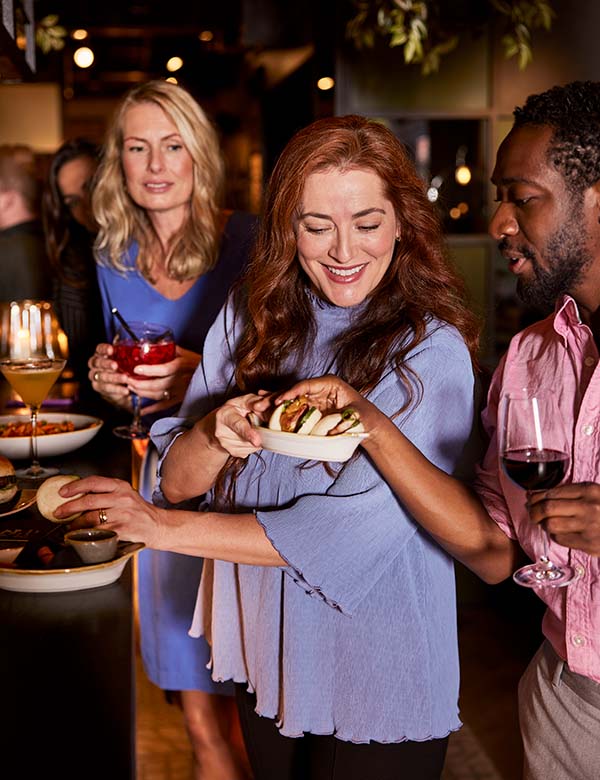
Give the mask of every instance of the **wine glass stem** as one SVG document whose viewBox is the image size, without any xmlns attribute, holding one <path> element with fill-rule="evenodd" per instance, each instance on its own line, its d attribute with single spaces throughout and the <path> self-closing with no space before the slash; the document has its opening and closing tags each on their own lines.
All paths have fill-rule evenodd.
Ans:
<svg viewBox="0 0 600 780">
<path fill-rule="evenodd" d="M 131 426 L 132 429 L 138 432 L 142 431 L 141 414 L 141 405 L 139 396 L 135 393 L 132 392 L 131 394 L 133 414 L 133 420 Z"/>
<path fill-rule="evenodd" d="M 540 558 L 540 561 L 544 566 L 547 571 L 556 567 L 550 560 L 549 555 L 549 536 L 546 527 L 542 524 L 540 528 L 542 534 L 543 552 Z"/>
<path fill-rule="evenodd" d="M 32 461 L 30 469 L 32 474 L 40 473 L 41 469 L 38 459 L 37 438 L 37 429 L 39 406 L 31 406 L 31 424 L 32 428 L 31 435 L 31 457 Z"/>
</svg>

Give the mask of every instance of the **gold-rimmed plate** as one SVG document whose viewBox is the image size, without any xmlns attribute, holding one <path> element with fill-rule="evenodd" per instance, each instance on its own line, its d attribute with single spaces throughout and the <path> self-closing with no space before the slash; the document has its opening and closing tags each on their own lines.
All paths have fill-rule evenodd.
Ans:
<svg viewBox="0 0 600 780">
<path fill-rule="evenodd" d="M 120 543 L 116 556 L 113 560 L 103 563 L 63 569 L 36 569 L 0 568 L 0 588 L 11 591 L 39 593 L 51 593 L 81 590 L 100 587 L 115 582 L 121 575 L 129 559 L 146 545 L 142 543 Z"/>
<path fill-rule="evenodd" d="M 31 506 L 35 503 L 37 490 L 35 489 L 23 489 L 16 504 L 13 505 L 11 509 L 4 511 L 0 511 L 0 519 L 10 516 Z"/>
</svg>

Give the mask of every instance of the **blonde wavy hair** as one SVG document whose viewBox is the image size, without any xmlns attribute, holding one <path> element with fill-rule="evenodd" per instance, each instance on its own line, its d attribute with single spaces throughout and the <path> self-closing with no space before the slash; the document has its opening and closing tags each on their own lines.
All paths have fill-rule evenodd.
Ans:
<svg viewBox="0 0 600 780">
<path fill-rule="evenodd" d="M 193 161 L 193 189 L 188 216 L 181 228 L 172 238 L 167 248 L 166 269 L 169 277 L 180 281 L 196 278 L 212 269 L 216 264 L 220 233 L 220 209 L 224 177 L 224 168 L 216 131 L 194 98 L 183 87 L 164 81 L 154 80 L 135 87 L 126 94 L 116 112 L 106 137 L 104 153 L 92 199 L 93 211 L 99 227 L 95 247 L 98 263 L 110 266 L 124 273 L 128 268 L 124 262 L 124 254 L 133 238 L 139 243 L 139 250 L 135 265 L 144 277 L 152 281 L 150 258 L 161 248 L 158 239 L 145 209 L 138 206 L 128 193 L 121 161 L 124 116 L 130 108 L 145 103 L 152 103 L 159 106 L 173 123 Z"/>
</svg>

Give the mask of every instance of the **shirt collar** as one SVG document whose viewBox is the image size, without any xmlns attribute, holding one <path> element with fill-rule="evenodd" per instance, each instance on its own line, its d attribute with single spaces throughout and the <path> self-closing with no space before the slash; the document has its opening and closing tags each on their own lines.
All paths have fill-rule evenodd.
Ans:
<svg viewBox="0 0 600 780">
<path fill-rule="evenodd" d="M 564 295 L 556 304 L 553 324 L 555 332 L 562 337 L 566 345 L 567 334 L 573 328 L 582 324 L 582 322 L 576 301 L 569 295 Z"/>
</svg>

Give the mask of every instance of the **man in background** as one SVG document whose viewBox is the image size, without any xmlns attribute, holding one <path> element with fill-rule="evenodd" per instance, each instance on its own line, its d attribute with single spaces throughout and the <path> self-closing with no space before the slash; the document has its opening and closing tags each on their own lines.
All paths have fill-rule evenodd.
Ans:
<svg viewBox="0 0 600 780">
<path fill-rule="evenodd" d="M 48 299 L 51 294 L 51 281 L 42 225 L 38 215 L 40 188 L 32 150 L 24 145 L 0 145 L 0 301 L 28 299 Z"/>
</svg>

